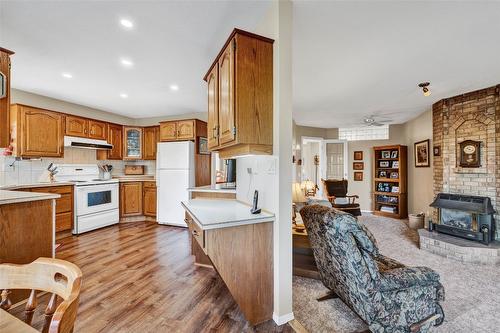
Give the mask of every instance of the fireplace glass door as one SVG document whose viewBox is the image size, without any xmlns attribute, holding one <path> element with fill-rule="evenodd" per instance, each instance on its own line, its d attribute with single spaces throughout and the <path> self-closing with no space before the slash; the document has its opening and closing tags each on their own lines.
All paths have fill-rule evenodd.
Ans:
<svg viewBox="0 0 500 333">
<path fill-rule="evenodd" d="M 440 210 L 441 219 L 440 220 L 441 224 L 449 226 L 466 230 L 475 231 L 474 218 L 473 214 L 467 212 L 451 209 L 446 209 L 444 208 Z"/>
</svg>

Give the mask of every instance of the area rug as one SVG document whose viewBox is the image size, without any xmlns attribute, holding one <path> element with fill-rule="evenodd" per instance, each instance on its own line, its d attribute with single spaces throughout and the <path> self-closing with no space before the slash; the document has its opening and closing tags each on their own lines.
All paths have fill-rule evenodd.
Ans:
<svg viewBox="0 0 500 333">
<path fill-rule="evenodd" d="M 361 216 L 359 221 L 370 229 L 377 240 L 381 253 L 397 260 L 409 266 L 426 266 L 432 268 L 440 274 L 442 283 L 445 287 L 446 299 L 442 304 L 445 314 L 445 321 L 441 326 L 432 328 L 430 332 L 447 333 L 491 333 L 500 331 L 500 266 L 490 266 L 460 262 L 423 251 L 418 248 L 418 236 L 416 231 L 408 228 L 407 221 L 386 218 L 370 215 Z M 361 331 L 367 329 L 367 325 L 342 302 L 338 298 L 317 303 L 316 298 L 324 295 L 328 291 L 320 281 L 301 277 L 294 277 L 293 284 L 293 309 L 295 317 L 310 333 L 348 333 Z"/>
</svg>

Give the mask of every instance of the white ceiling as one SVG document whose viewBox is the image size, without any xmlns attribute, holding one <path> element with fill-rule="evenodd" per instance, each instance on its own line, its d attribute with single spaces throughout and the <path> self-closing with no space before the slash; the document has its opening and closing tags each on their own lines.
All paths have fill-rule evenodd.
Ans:
<svg viewBox="0 0 500 333">
<path fill-rule="evenodd" d="M 320 127 L 336 127 L 360 124 L 364 116 L 375 114 L 387 114 L 397 123 L 402 123 L 429 109 L 433 103 L 443 98 L 494 85 L 500 83 L 500 2 L 403 2 L 337 2 L 303 1 L 294 3 L 293 75 L 294 93 L 293 98 L 294 118 L 298 124 Z M 423 81 L 431 81 L 431 96 L 425 98 L 417 84 Z"/>
<path fill-rule="evenodd" d="M 233 27 L 253 30 L 270 4 L 264 1 L 51 1 L 0 1 L 0 46 L 14 50 L 13 65 L 13 87 L 135 118 L 172 115 L 206 111 L 206 88 L 202 77 Z M 363 117 L 375 114 L 387 115 L 395 123 L 404 122 L 429 109 L 432 103 L 442 98 L 500 83 L 500 41 L 500 2 L 350 2 L 294 1 L 293 64 L 294 118 L 298 124 L 319 127 L 335 127 L 361 124 Z M 430 80 L 432 95 L 425 98 L 416 84 Z M 118 24 L 122 17 L 133 19 L 136 27 L 128 32 Z M 120 64 L 121 56 L 133 60 L 134 68 L 126 69 Z M 72 72 L 73 78 L 68 80 L 60 76 L 64 72 Z M 173 92 L 169 87 L 173 84 L 179 85 L 179 91 Z M 119 98 L 121 93 L 129 94 L 127 99 Z"/>
<path fill-rule="evenodd" d="M 16 51 L 12 59 L 12 87 L 92 107 L 134 118 L 174 115 L 206 111 L 206 86 L 202 78 L 220 49 L 234 27 L 252 30 L 270 4 L 266 2 L 236 1 L 147 1 L 0 1 L 0 46 Z M 121 18 L 130 18 L 136 27 L 128 32 L 119 23 Z M 133 68 L 126 69 L 119 63 L 122 56 L 135 62 Z M 61 77 L 64 71 L 73 74 L 72 80 Z M 172 84 L 178 85 L 180 89 L 176 93 L 169 89 Z M 126 100 L 119 96 L 124 92 L 129 96 Z"/>
</svg>

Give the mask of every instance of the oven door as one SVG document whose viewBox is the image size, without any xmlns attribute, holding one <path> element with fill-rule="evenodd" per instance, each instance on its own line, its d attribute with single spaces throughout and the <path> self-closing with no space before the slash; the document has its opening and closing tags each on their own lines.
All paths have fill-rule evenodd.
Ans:
<svg viewBox="0 0 500 333">
<path fill-rule="evenodd" d="M 101 212 L 119 208 L 119 189 L 118 184 L 114 183 L 114 184 L 91 185 L 85 186 L 77 186 L 76 203 L 77 207 L 76 208 L 77 216 L 79 216 Z"/>
</svg>

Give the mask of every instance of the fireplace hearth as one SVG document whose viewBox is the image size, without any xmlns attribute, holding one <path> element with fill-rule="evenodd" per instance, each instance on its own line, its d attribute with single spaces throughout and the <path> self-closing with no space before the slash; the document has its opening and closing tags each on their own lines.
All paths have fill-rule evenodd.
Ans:
<svg viewBox="0 0 500 333">
<path fill-rule="evenodd" d="M 486 197 L 444 193 L 439 193 L 433 202 L 430 206 L 438 209 L 438 221 L 432 225 L 435 230 L 439 232 L 467 239 L 481 242 L 487 244 L 494 240 L 495 230 L 495 223 L 493 215 L 495 212 L 491 204 L 490 198 Z"/>
</svg>

